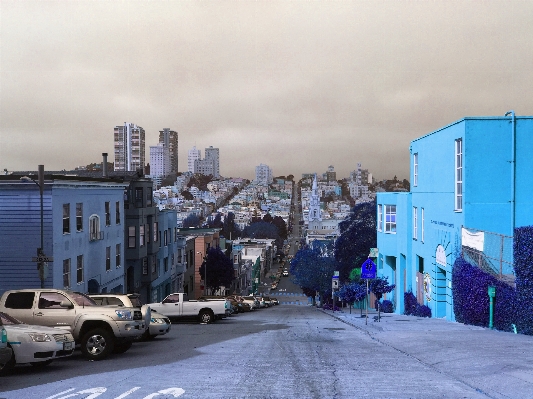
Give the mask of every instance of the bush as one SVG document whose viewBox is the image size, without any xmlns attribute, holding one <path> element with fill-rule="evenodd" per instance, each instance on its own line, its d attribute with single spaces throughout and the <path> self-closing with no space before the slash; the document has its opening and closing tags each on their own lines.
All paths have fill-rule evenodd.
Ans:
<svg viewBox="0 0 533 399">
<path fill-rule="evenodd" d="M 333 308 L 333 304 L 329 303 L 327 303 L 322 306 L 322 308 L 325 310 L 330 310 L 339 311 L 341 310 L 338 306 L 334 305 L 336 306 Z"/>
<path fill-rule="evenodd" d="M 416 307 L 420 304 L 418 304 L 416 296 L 410 291 L 404 293 L 404 314 L 407 315 L 413 315 L 416 310 Z"/>
<path fill-rule="evenodd" d="M 385 300 L 381 303 L 380 308 L 383 313 L 393 313 L 394 311 L 394 307 L 392 302 L 388 300 Z"/>
<path fill-rule="evenodd" d="M 417 304 L 417 306 L 413 315 L 417 317 L 424 317 L 431 318 L 432 315 L 431 310 L 428 306 L 424 305 L 421 305 Z"/>
</svg>

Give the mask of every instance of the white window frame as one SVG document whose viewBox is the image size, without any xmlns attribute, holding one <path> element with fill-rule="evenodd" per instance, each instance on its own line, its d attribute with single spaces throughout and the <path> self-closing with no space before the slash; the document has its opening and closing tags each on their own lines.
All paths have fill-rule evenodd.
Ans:
<svg viewBox="0 0 533 399">
<path fill-rule="evenodd" d="M 392 234 L 396 234 L 396 214 L 397 210 L 396 209 L 396 205 L 384 205 L 385 212 L 385 233 Z"/>
<path fill-rule="evenodd" d="M 455 168 L 454 201 L 454 208 L 456 212 L 462 212 L 463 208 L 463 178 L 464 174 L 463 167 L 463 139 L 455 139 Z"/>
<path fill-rule="evenodd" d="M 77 258 L 77 263 L 76 276 L 77 284 L 82 284 L 84 281 L 84 262 L 83 255 L 78 255 Z M 80 277 L 81 275 L 81 279 Z"/>
<path fill-rule="evenodd" d="M 378 205 L 378 213 L 377 228 L 379 232 L 383 231 L 383 205 L 379 204 Z"/>
<path fill-rule="evenodd" d="M 414 153 L 416 154 L 413 154 L 413 186 L 418 186 L 418 153 Z"/>
<path fill-rule="evenodd" d="M 106 271 L 110 271 L 111 269 L 111 248 L 110 246 L 106 246 Z"/>
<path fill-rule="evenodd" d="M 71 259 L 69 258 L 63 260 L 63 281 L 64 289 L 69 289 L 71 283 L 70 279 Z M 67 282 L 66 286 L 65 282 Z"/>
<path fill-rule="evenodd" d="M 121 244 L 119 243 L 120 244 L 116 244 L 115 265 L 117 269 L 121 267 Z"/>
<path fill-rule="evenodd" d="M 421 242 L 424 242 L 424 208 L 421 208 Z"/>
<path fill-rule="evenodd" d="M 418 239 L 418 212 L 417 207 L 413 207 L 413 239 L 416 240 Z"/>
<path fill-rule="evenodd" d="M 89 221 L 89 232 L 90 238 L 89 236 L 90 241 L 100 240 L 100 218 L 98 215 L 94 214 L 90 216 Z"/>
</svg>

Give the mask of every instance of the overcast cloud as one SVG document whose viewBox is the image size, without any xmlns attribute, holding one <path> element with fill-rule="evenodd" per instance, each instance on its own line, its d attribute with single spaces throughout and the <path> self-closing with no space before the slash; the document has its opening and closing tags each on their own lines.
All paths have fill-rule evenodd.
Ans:
<svg viewBox="0 0 533 399">
<path fill-rule="evenodd" d="M 187 169 L 187 151 L 194 145 L 203 151 L 208 146 L 220 147 L 221 175 L 254 178 L 254 167 L 262 162 L 271 166 L 275 175 L 323 172 L 332 164 L 340 177 L 346 177 L 359 161 L 378 179 L 393 177 L 409 178 L 409 141 L 464 117 L 502 115 L 513 108 L 517 115 L 533 115 L 533 1 L 189 1 L 0 1 L 0 169 L 35 170 L 40 163 L 48 170 L 69 169 L 101 160 L 101 152 L 108 152 L 113 162 L 113 127 L 128 121 L 146 129 L 147 163 L 150 145 L 156 145 L 159 131 L 166 127 L 179 131 L 179 166 L 182 171 Z"/>
</svg>

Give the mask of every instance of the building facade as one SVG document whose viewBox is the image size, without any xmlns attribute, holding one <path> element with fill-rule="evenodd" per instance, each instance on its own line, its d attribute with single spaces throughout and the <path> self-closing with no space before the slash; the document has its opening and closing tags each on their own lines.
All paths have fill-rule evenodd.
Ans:
<svg viewBox="0 0 533 399">
<path fill-rule="evenodd" d="M 267 165 L 261 163 L 259 166 L 256 166 L 255 171 L 255 180 L 257 184 L 260 184 L 267 185 L 273 182 L 273 173 L 271 168 Z"/>
<path fill-rule="evenodd" d="M 169 159 L 170 167 L 168 173 L 178 173 L 178 132 L 165 127 L 163 130 L 159 131 L 159 143 L 163 144 L 169 151 Z"/>
<path fill-rule="evenodd" d="M 205 148 L 205 159 L 208 160 L 212 160 L 213 164 L 213 177 L 218 179 L 220 176 L 220 158 L 219 149 L 217 148 L 213 148 L 213 146 L 209 146 L 211 147 Z"/>
<path fill-rule="evenodd" d="M 484 268 L 499 278 L 513 284 L 512 236 L 516 227 L 533 225 L 533 187 L 530 182 L 533 170 L 531 131 L 533 127 L 533 117 L 516 117 L 512 114 L 504 117 L 471 117 L 460 120 L 411 142 L 410 151 L 411 162 L 410 167 L 411 191 L 407 193 L 391 192 L 377 194 L 377 243 L 379 254 L 377 259 L 378 273 L 389 278 L 390 283 L 397 284 L 392 296 L 397 314 L 404 311 L 403 292 L 413 291 L 419 302 L 431 307 L 433 317 L 444 317 L 453 321 L 452 269 L 455 259 L 462 255 L 470 262 Z"/>
<path fill-rule="evenodd" d="M 135 171 L 145 167 L 145 132 L 143 128 L 132 123 L 125 122 L 124 125 L 115 126 L 114 131 L 114 154 L 115 158 L 114 167 L 114 171 Z"/>
<path fill-rule="evenodd" d="M 191 150 L 188 151 L 188 172 L 195 173 L 195 161 L 201 159 L 201 151 L 196 149 L 195 145 Z"/>
<path fill-rule="evenodd" d="M 125 293 L 124 230 L 125 218 L 123 200 L 126 184 L 118 179 L 104 179 L 45 174 L 42 201 L 44 254 L 54 259 L 45 266 L 44 284 L 46 288 L 65 288 L 88 293 L 105 292 Z M 41 207 L 39 186 L 30 181 L 21 181 L 21 175 L 13 174 L 0 177 L 0 283 L 0 294 L 6 290 L 39 287 L 41 283 L 35 263 L 31 259 L 36 256 L 36 248 L 40 247 Z M 37 178 L 29 174 L 30 179 Z"/>
</svg>

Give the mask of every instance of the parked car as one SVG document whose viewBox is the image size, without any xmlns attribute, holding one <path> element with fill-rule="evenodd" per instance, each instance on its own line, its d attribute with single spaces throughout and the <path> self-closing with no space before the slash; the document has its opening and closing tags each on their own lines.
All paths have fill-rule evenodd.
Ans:
<svg viewBox="0 0 533 399">
<path fill-rule="evenodd" d="M 284 269 L 283 272 L 283 276 L 285 276 L 285 277 L 289 275 L 289 273 L 287 269 Z"/>
<path fill-rule="evenodd" d="M 263 298 L 264 297 L 260 297 L 258 296 L 254 298 L 256 298 L 256 299 L 259 303 L 259 307 L 262 308 L 268 307 L 266 303 Z"/>
<path fill-rule="evenodd" d="M 69 356 L 73 353 L 75 346 L 74 338 L 68 330 L 42 326 L 25 324 L 16 319 L 11 317 L 5 313 L 0 312 L 0 320 L 6 332 L 7 341 L 10 345 L 12 350 L 10 358 L 6 361 L 0 364 L 0 374 L 8 373 L 16 364 L 30 363 L 32 366 L 41 367 L 48 365 L 55 359 Z"/>
<path fill-rule="evenodd" d="M 266 305 L 266 307 L 272 307 L 273 305 L 273 304 L 270 298 L 268 297 L 263 297 L 263 299 Z"/>
<path fill-rule="evenodd" d="M 270 297 L 271 301 L 272 301 L 273 305 L 279 305 L 279 301 L 276 299 L 278 298 Z"/>
<path fill-rule="evenodd" d="M 89 297 L 85 294 L 68 290 L 37 288 L 7 291 L 0 297 L 0 310 L 24 323 L 41 325 L 54 328 L 58 327 L 69 331 L 80 346 L 83 355 L 90 360 L 100 360 L 106 358 L 112 353 L 123 353 L 131 347 L 134 338 L 144 333 L 146 326 L 142 319 L 142 315 L 140 311 L 134 308 L 116 308 L 104 306 L 99 306 Z"/>
<path fill-rule="evenodd" d="M 170 318 L 187 317 L 198 317 L 202 323 L 210 323 L 216 320 L 216 318 L 221 318 L 229 315 L 231 303 L 224 298 L 219 300 L 213 299 L 208 299 L 188 300 L 187 295 L 183 293 L 175 293 L 167 296 L 162 302 L 152 303 L 148 304 L 150 308 Z"/>
<path fill-rule="evenodd" d="M 138 294 L 90 294 L 89 296 L 99 305 L 115 306 L 136 308 L 141 310 L 142 316 L 148 326 L 148 327 L 145 331 L 139 338 L 143 340 L 153 339 L 159 335 L 167 334 L 171 328 L 171 323 L 169 318 L 153 310 L 152 311 L 148 305 L 143 305 Z"/>
<path fill-rule="evenodd" d="M 12 350 L 10 346 L 8 346 L 7 332 L 2 323 L 0 318 L 0 375 L 8 371 L 6 366 L 12 357 Z"/>
<path fill-rule="evenodd" d="M 260 304 L 258 300 L 255 297 L 251 296 L 245 296 L 243 297 L 242 297 L 245 302 L 250 304 L 252 310 L 255 310 L 260 308 Z"/>
</svg>

